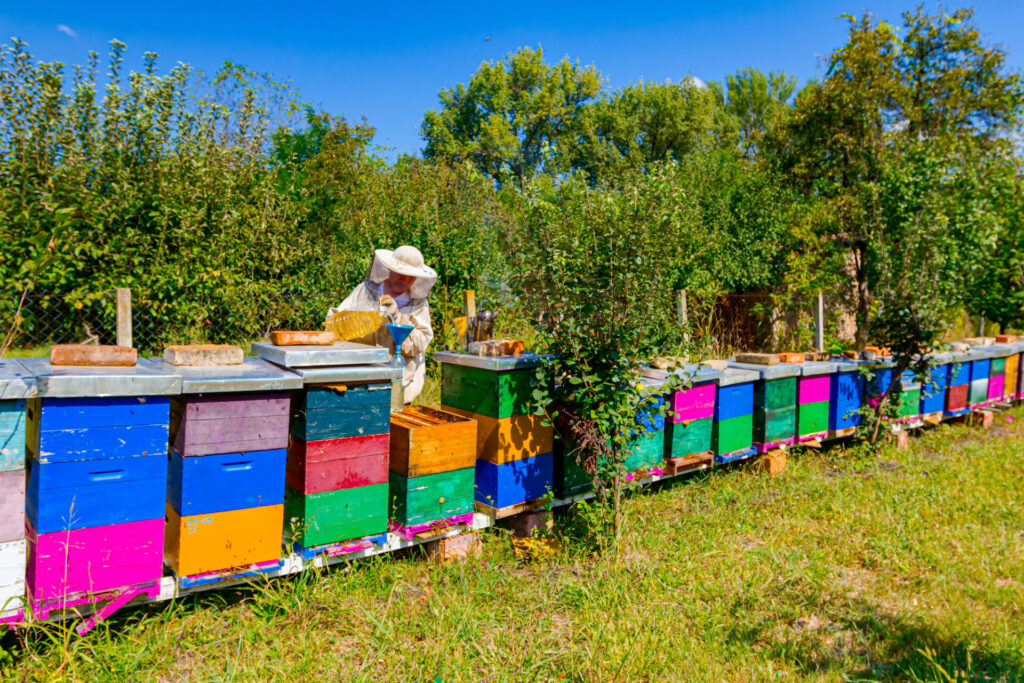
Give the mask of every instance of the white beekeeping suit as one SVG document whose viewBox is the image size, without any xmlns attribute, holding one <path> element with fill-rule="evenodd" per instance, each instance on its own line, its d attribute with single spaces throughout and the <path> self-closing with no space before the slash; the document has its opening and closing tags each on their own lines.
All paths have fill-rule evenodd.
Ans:
<svg viewBox="0 0 1024 683">
<path fill-rule="evenodd" d="M 403 384 L 406 403 L 410 403 L 421 393 L 425 378 L 425 352 L 433 337 L 427 296 L 438 278 L 436 272 L 425 264 L 421 252 L 413 246 L 402 246 L 393 251 L 380 249 L 376 251 L 366 280 L 355 288 L 342 303 L 328 311 L 328 315 L 341 311 L 380 311 L 383 307 L 392 323 L 413 326 L 413 330 L 400 347 L 406 362 Z M 391 353 L 395 353 L 394 342 L 386 328 L 382 327 L 371 336 L 360 340 L 387 348 Z M 397 292 L 405 285 L 405 291 Z"/>
</svg>

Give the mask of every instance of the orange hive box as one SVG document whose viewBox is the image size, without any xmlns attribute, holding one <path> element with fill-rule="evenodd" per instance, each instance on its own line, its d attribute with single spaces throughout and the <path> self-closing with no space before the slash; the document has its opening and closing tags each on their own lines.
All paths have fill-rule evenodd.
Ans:
<svg viewBox="0 0 1024 683">
<path fill-rule="evenodd" d="M 401 412 L 391 412 L 390 472 L 409 478 L 474 467 L 476 463 L 477 441 L 477 422 L 447 411 L 438 410 L 423 406 L 408 406 Z"/>
</svg>

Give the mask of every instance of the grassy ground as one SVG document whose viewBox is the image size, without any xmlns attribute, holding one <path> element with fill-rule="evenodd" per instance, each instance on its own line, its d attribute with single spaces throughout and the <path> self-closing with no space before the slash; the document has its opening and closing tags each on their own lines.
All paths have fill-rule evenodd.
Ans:
<svg viewBox="0 0 1024 683">
<path fill-rule="evenodd" d="M 414 557 L 373 559 L 339 570 L 127 611 L 82 639 L 53 624 L 4 636 L 4 679 L 161 680 L 638 680 L 1024 680 L 1024 460 L 1021 455 L 1023 410 L 1017 408 L 988 431 L 946 426 L 912 441 L 909 452 L 883 451 L 878 457 L 835 451 L 792 458 L 786 471 L 775 479 L 742 470 L 719 472 L 629 497 L 622 561 L 592 556 L 581 543 L 566 542 L 553 558 L 518 561 L 504 532 L 487 532 L 482 558 L 463 565 L 433 567 Z M 559 520 L 565 526 L 579 520 L 578 514 Z"/>
</svg>

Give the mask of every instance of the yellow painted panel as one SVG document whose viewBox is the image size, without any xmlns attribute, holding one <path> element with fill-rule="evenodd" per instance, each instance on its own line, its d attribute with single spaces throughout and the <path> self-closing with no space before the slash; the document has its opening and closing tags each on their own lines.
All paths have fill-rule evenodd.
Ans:
<svg viewBox="0 0 1024 683">
<path fill-rule="evenodd" d="M 169 503 L 166 507 L 165 561 L 180 576 L 188 576 L 275 560 L 281 557 L 284 506 L 280 504 L 180 518 Z"/>
<path fill-rule="evenodd" d="M 526 414 L 499 419 L 448 406 L 443 406 L 444 410 L 470 418 L 477 421 L 477 458 L 496 464 L 500 464 L 551 452 L 553 435 L 552 427 L 542 425 L 543 417 Z"/>
<path fill-rule="evenodd" d="M 1016 375 L 1018 371 L 1019 367 L 1020 354 L 1015 354 L 1006 358 L 1005 367 L 1007 376 L 1012 375 L 1010 374 Z"/>
</svg>

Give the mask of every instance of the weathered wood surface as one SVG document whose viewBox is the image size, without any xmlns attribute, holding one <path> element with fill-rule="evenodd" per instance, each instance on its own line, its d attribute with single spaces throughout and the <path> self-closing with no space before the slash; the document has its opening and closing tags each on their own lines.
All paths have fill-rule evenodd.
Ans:
<svg viewBox="0 0 1024 683">
<path fill-rule="evenodd" d="M 395 412 L 391 413 L 390 471 L 405 477 L 416 477 L 475 466 L 477 446 L 477 423 L 473 420 L 454 413 L 421 406 L 408 406 L 402 413 Z"/>
<path fill-rule="evenodd" d="M 196 457 L 185 457 L 178 451 L 173 451 L 169 460 L 166 491 L 169 504 L 183 517 L 257 507 L 282 504 L 284 496 L 286 449 L 269 450 L 215 454 Z"/>
<path fill-rule="evenodd" d="M 962 411 L 968 409 L 968 397 L 970 384 L 959 384 L 957 385 L 948 387 L 946 393 L 945 412 L 952 413 Z"/>
<path fill-rule="evenodd" d="M 755 404 L 753 423 L 753 438 L 755 443 L 768 444 L 779 442 L 787 442 L 796 436 L 796 406 L 792 405 L 788 407 L 766 410 Z"/>
<path fill-rule="evenodd" d="M 303 495 L 290 487 L 286 490 L 285 509 L 285 538 L 293 538 L 303 546 L 310 547 L 385 533 L 387 529 L 389 487 L 386 483 L 308 495 Z"/>
<path fill-rule="evenodd" d="M 39 535 L 31 526 L 28 530 L 28 562 L 26 578 L 29 594 L 36 600 L 58 599 L 69 594 L 101 592 L 124 586 L 159 580 L 162 574 L 162 559 L 164 528 L 163 513 L 156 519 Z"/>
<path fill-rule="evenodd" d="M 0 401 L 0 471 L 15 470 L 24 469 L 25 459 L 27 417 L 26 410 L 26 401 L 22 399 L 7 401 Z"/>
<path fill-rule="evenodd" d="M 270 561 L 280 558 L 282 553 L 281 541 L 284 517 L 283 503 L 263 506 L 182 517 L 171 505 L 167 505 L 164 556 L 167 563 L 178 576 L 187 576 Z"/>
<path fill-rule="evenodd" d="M 775 365 L 780 364 L 781 360 L 778 354 L 748 353 L 741 353 L 736 355 L 736 362 L 757 365 Z"/>
<path fill-rule="evenodd" d="M 107 427 L 96 429 L 73 429 L 54 431 L 44 431 L 39 434 L 37 445 L 28 444 L 28 449 L 38 463 L 53 463 L 114 458 L 129 458 L 153 455 L 167 456 L 168 450 L 168 428 L 165 424 L 118 427 Z"/>
<path fill-rule="evenodd" d="M 554 481 L 554 456 L 551 452 L 540 455 L 513 460 L 500 464 L 482 460 L 477 461 L 475 473 L 475 500 L 490 507 L 503 508 L 543 497 L 553 491 Z"/>
<path fill-rule="evenodd" d="M 26 515 L 33 527 L 41 534 L 139 521 L 161 517 L 166 493 L 166 458 L 160 454 L 141 457 L 87 460 L 44 464 L 34 463 L 29 471 L 26 505 Z"/>
<path fill-rule="evenodd" d="M 78 398 L 55 398 L 29 399 L 28 419 L 39 421 L 41 431 L 73 429 L 151 425 L 167 425 L 169 417 L 170 399 L 164 396 L 142 397 Z"/>
<path fill-rule="evenodd" d="M 713 417 L 707 417 L 683 423 L 679 422 L 672 422 L 666 426 L 666 432 L 664 458 L 669 459 L 683 458 L 694 454 L 712 451 Z"/>
<path fill-rule="evenodd" d="M 286 479 L 288 486 L 306 495 L 388 483 L 388 450 L 384 450 L 328 460 L 309 461 L 292 456 L 293 451 L 289 451 Z"/>
<path fill-rule="evenodd" d="M 298 395 L 295 407 L 298 411 L 309 411 L 366 406 L 390 406 L 391 382 L 377 383 L 358 383 L 339 385 L 309 387 Z"/>
<path fill-rule="evenodd" d="M 92 345 L 64 344 L 51 347 L 49 358 L 51 365 L 58 366 L 129 367 L 137 364 L 137 350 L 133 348 L 109 345 Z"/>
<path fill-rule="evenodd" d="M 174 366 L 207 367 L 241 365 L 244 360 L 244 352 L 239 346 L 218 344 L 198 344 L 194 345 L 172 345 L 165 348 L 163 356 L 165 362 Z"/>
<path fill-rule="evenodd" d="M 476 458 L 496 464 L 500 464 L 551 452 L 553 448 L 553 428 L 549 425 L 543 425 L 544 417 L 526 414 L 499 419 L 444 405 L 444 409 L 477 422 Z"/>
<path fill-rule="evenodd" d="M 24 537 L 25 521 L 26 475 L 24 470 L 0 471 L 0 543 L 4 543 L 19 540 Z M 2 610 L 2 603 L 0 603 L 0 610 Z"/>
<path fill-rule="evenodd" d="M 390 433 L 378 434 L 333 439 L 317 440 L 308 442 L 293 437 L 289 443 L 289 461 L 312 463 L 318 463 L 347 458 L 355 458 L 371 455 L 385 454 L 389 453 Z"/>
<path fill-rule="evenodd" d="M 333 332 L 321 330 L 292 331 L 286 330 L 270 331 L 270 340 L 272 344 L 279 346 L 306 345 L 313 345 L 328 346 L 334 344 L 336 340 L 336 336 Z"/>
<path fill-rule="evenodd" d="M 265 445 L 245 450 L 261 450 L 282 449 L 287 447 L 289 430 L 289 416 L 286 414 L 267 416 L 231 418 L 209 420 L 183 420 L 180 425 L 173 445 L 186 456 L 201 455 L 216 453 L 236 452 L 242 449 L 225 447 L 226 444 L 257 441 Z"/>
<path fill-rule="evenodd" d="M 14 613 L 23 606 L 23 600 L 25 593 L 25 581 L 27 561 L 27 543 L 25 539 L 0 543 L 0 616 L 5 616 Z"/>
<path fill-rule="evenodd" d="M 390 400 L 388 404 L 352 406 L 292 413 L 291 434 L 297 438 L 310 441 L 389 433 L 390 429 Z"/>
</svg>

